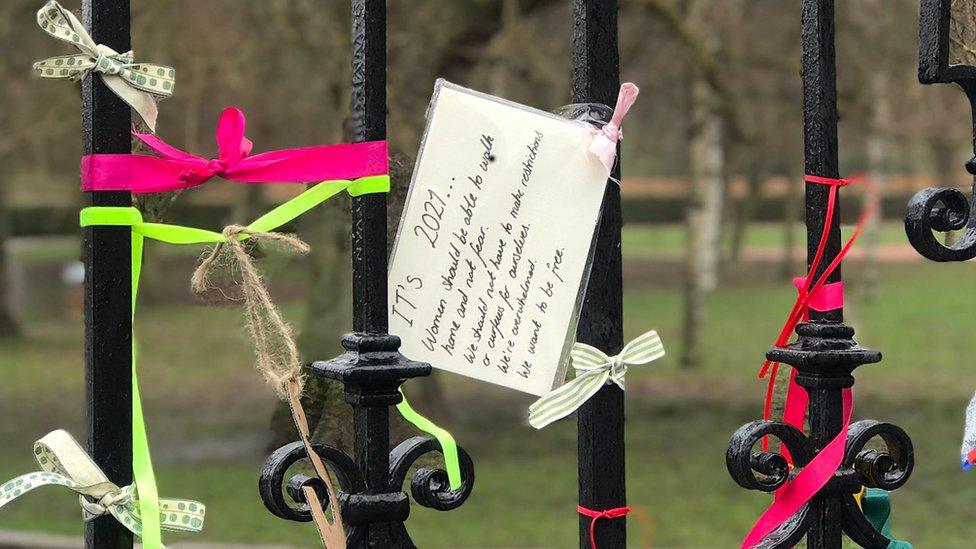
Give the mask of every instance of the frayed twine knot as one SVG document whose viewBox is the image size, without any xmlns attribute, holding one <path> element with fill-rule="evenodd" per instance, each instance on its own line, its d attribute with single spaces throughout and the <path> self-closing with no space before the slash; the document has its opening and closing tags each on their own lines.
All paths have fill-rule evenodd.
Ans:
<svg viewBox="0 0 976 549">
<path fill-rule="evenodd" d="M 216 286 L 210 282 L 212 273 L 220 266 L 225 249 L 229 254 L 229 260 L 226 265 L 229 270 L 240 273 L 240 286 L 243 294 L 248 330 L 256 353 L 256 366 L 281 399 L 289 400 L 289 385 L 296 383 L 300 391 L 304 382 L 299 354 L 291 326 L 285 320 L 271 298 L 263 279 L 254 264 L 243 243 L 246 240 L 273 242 L 280 244 L 300 254 L 309 253 L 309 245 L 295 236 L 281 233 L 257 231 L 238 225 L 229 225 L 222 232 L 227 241 L 217 244 L 203 259 L 193 274 L 190 286 L 195 293 L 201 294 Z"/>
</svg>

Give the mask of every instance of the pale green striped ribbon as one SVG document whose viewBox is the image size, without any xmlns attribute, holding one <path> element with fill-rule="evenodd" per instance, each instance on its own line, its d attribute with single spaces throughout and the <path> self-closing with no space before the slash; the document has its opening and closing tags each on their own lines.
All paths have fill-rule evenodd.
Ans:
<svg viewBox="0 0 976 549">
<path fill-rule="evenodd" d="M 37 488 L 50 485 L 63 486 L 79 494 L 84 520 L 89 521 L 106 514 L 113 516 L 118 522 L 137 536 L 142 536 L 142 521 L 136 485 L 131 484 L 121 488 L 110 481 L 74 438 L 66 431 L 56 430 L 34 443 L 34 456 L 42 470 L 20 476 L 0 485 L 0 507 Z M 198 532 L 202 529 L 205 516 L 205 506 L 198 502 L 189 500 L 159 499 L 159 521 L 163 531 Z"/>
<path fill-rule="evenodd" d="M 37 13 L 37 22 L 42 29 L 55 38 L 72 44 L 82 52 L 78 54 L 52 57 L 33 64 L 34 73 L 44 78 L 79 80 L 92 71 L 100 73 L 103 81 L 112 91 L 132 107 L 154 132 L 158 112 L 155 100 L 170 96 L 173 92 L 175 81 L 175 70 L 170 67 L 144 63 L 134 63 L 133 51 L 119 53 L 104 45 L 95 43 L 78 19 L 54 0 L 50 0 Z"/>
<path fill-rule="evenodd" d="M 571 353 L 572 364 L 578 375 L 572 380 L 543 396 L 529 407 L 529 422 L 534 428 L 540 429 L 574 412 L 607 383 L 616 383 L 621 389 L 625 389 L 625 376 L 629 366 L 643 365 L 665 356 L 665 351 L 662 342 L 656 331 L 650 331 L 629 342 L 620 353 L 611 357 L 595 347 L 578 342 L 574 344 Z"/>
</svg>

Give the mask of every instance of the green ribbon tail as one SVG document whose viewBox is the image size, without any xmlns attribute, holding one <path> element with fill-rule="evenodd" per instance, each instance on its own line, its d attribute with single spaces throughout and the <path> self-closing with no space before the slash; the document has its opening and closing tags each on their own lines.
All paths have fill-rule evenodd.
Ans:
<svg viewBox="0 0 976 549">
<path fill-rule="evenodd" d="M 410 405 L 402 389 L 399 390 L 403 399 L 396 407 L 402 417 L 422 431 L 431 435 L 439 442 L 445 462 L 450 488 L 455 491 L 461 488 L 462 482 L 457 445 L 453 436 L 446 430 L 440 427 L 427 418 L 415 411 Z"/>
<path fill-rule="evenodd" d="M 221 233 L 183 226 L 143 222 L 137 209 L 130 207 L 92 207 L 81 210 L 81 225 L 129 226 L 132 231 L 132 304 L 133 326 L 142 260 L 144 237 L 172 244 L 194 244 L 223 242 L 225 238 Z M 158 549 L 162 547 L 160 529 L 158 494 L 151 461 L 136 372 L 136 343 L 133 329 L 132 366 L 133 467 L 143 525 L 142 541 L 147 549 Z M 352 196 L 389 192 L 390 180 L 388 174 L 349 180 L 324 181 L 311 187 L 299 195 L 273 209 L 250 224 L 248 228 L 255 231 L 268 232 L 275 230 L 344 190 Z M 462 481 L 457 445 L 453 435 L 411 408 L 405 397 L 396 408 L 404 418 L 420 430 L 433 436 L 440 443 L 451 490 L 461 489 Z"/>
<path fill-rule="evenodd" d="M 132 374 L 132 461 L 134 479 L 136 484 L 142 525 L 141 538 L 146 549 L 162 549 L 160 518 L 159 513 L 159 497 L 149 447 L 147 431 L 143 412 L 137 374 L 137 345 L 135 333 L 135 322 L 136 302 L 141 271 L 144 239 L 142 235 L 131 231 L 131 274 L 132 354 L 131 360 Z"/>
</svg>

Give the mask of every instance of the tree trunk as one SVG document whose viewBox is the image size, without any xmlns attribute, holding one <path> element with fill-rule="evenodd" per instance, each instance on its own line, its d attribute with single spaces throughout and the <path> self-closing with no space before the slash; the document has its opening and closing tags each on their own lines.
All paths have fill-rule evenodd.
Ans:
<svg viewBox="0 0 976 549">
<path fill-rule="evenodd" d="M 783 250 L 781 262 L 780 277 L 785 280 L 790 280 L 796 273 L 795 269 L 796 265 L 795 250 L 797 241 L 798 215 L 801 206 L 802 196 L 798 191 L 805 185 L 801 172 L 787 174 L 786 191 L 784 196 L 783 213 Z"/>
<path fill-rule="evenodd" d="M 869 75 L 869 82 L 871 110 L 866 137 L 866 151 L 868 174 L 879 196 L 883 196 L 885 179 L 884 163 L 889 147 L 885 130 L 891 115 L 891 108 L 889 96 L 888 75 L 884 70 L 876 70 Z M 884 214 L 879 211 L 877 216 L 869 222 L 864 231 L 865 270 L 863 275 L 862 292 L 865 299 L 872 301 L 877 298 L 879 271 L 877 260 L 877 251 L 879 235 L 879 226 Z"/>
<path fill-rule="evenodd" d="M 687 230 L 684 326 L 682 355 L 680 361 L 683 366 L 695 366 L 701 363 L 701 335 L 705 314 L 705 296 L 717 286 L 719 255 L 719 239 L 724 189 L 724 169 L 725 157 L 723 133 L 724 123 L 718 103 L 720 99 L 707 81 L 697 69 L 693 75 L 691 99 L 691 130 L 689 140 L 689 152 L 691 179 L 691 197 L 686 219 Z M 704 17 L 704 2 L 695 2 L 698 9 L 692 8 L 689 16 L 698 15 L 700 22 Z"/>
<path fill-rule="evenodd" d="M 748 229 L 755 215 L 760 198 L 762 182 L 761 156 L 753 154 L 747 164 L 747 169 L 745 176 L 747 187 L 745 196 L 738 199 L 735 218 L 732 230 L 728 260 L 730 264 L 738 264 L 741 260 Z"/>
</svg>

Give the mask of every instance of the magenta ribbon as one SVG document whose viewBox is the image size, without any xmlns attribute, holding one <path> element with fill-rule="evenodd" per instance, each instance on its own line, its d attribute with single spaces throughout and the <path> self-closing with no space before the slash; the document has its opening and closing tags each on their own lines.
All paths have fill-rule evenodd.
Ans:
<svg viewBox="0 0 976 549">
<path fill-rule="evenodd" d="M 843 307 L 844 303 L 844 282 L 840 282 L 826 283 L 812 292 L 807 303 L 807 308 L 822 312 L 831 311 Z M 800 292 L 804 291 L 807 286 L 807 277 L 794 277 L 793 284 Z"/>
<path fill-rule="evenodd" d="M 853 390 L 845 387 L 842 391 L 843 413 L 843 423 L 840 431 L 803 469 L 796 477 L 777 492 L 773 503 L 758 519 L 741 545 L 742 549 L 753 547 L 800 510 L 829 480 L 842 462 L 846 445 L 846 437 L 853 410 Z M 794 367 L 791 372 L 782 421 L 803 431 L 809 396 L 806 390 L 796 383 L 797 371 Z M 843 282 L 826 283 L 812 291 L 807 303 L 808 308 L 823 312 L 838 309 L 844 306 L 843 291 Z M 795 277 L 792 282 L 801 293 L 807 289 L 807 277 Z M 784 446 L 781 451 L 790 460 L 789 453 Z"/>
<path fill-rule="evenodd" d="M 622 121 L 636 100 L 640 90 L 634 83 L 625 83 L 621 85 L 615 107 L 610 121 L 601 130 L 595 130 L 595 136 L 589 148 L 589 152 L 597 156 L 608 171 L 612 171 L 616 160 L 617 142 L 623 139 L 622 126 Z"/>
<path fill-rule="evenodd" d="M 741 549 L 753 547 L 800 510 L 833 476 L 843 460 L 846 444 L 847 433 L 853 411 L 853 390 L 845 387 L 842 391 L 843 413 L 843 423 L 840 431 L 800 472 L 796 477 L 776 493 L 774 502 L 758 519 L 741 545 Z"/>
<path fill-rule="evenodd" d="M 245 135 L 246 124 L 244 114 L 236 107 L 228 107 L 221 114 L 216 131 L 218 158 L 208 159 L 177 149 L 151 134 L 133 134 L 160 156 L 136 154 L 97 154 L 83 156 L 81 162 L 82 191 L 128 190 L 136 194 L 172 191 L 200 186 L 214 176 L 238 183 L 312 182 L 349 179 L 388 174 L 387 141 L 377 141 L 286 149 L 250 155 L 253 144 Z"/>
</svg>

